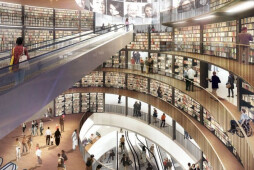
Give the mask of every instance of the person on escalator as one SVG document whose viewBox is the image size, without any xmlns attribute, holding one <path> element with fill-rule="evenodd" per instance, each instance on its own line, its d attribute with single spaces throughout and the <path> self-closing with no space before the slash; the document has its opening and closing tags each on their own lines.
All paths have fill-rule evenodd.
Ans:
<svg viewBox="0 0 254 170">
<path fill-rule="evenodd" d="M 16 41 L 16 45 L 13 49 L 12 51 L 13 61 L 12 65 L 13 65 L 11 70 L 14 72 L 15 81 L 15 85 L 17 85 L 23 82 L 24 80 L 25 73 L 25 69 L 20 67 L 19 63 L 22 62 L 25 64 L 24 62 L 25 60 L 29 60 L 30 58 L 28 54 L 28 50 L 23 45 L 23 39 L 22 37 L 18 37 Z"/>
<path fill-rule="evenodd" d="M 153 170 L 153 169 L 152 165 L 148 162 L 146 170 Z"/>
<path fill-rule="evenodd" d="M 123 152 L 125 144 L 125 139 L 123 134 L 122 137 L 120 139 L 120 144 L 121 152 Z"/>
<path fill-rule="evenodd" d="M 124 154 L 123 155 L 123 156 L 121 160 L 122 165 L 123 163 L 124 169 L 125 170 L 127 170 L 129 165 L 131 165 L 132 162 L 128 159 L 130 158 Z"/>
<path fill-rule="evenodd" d="M 141 164 L 144 165 L 145 165 L 146 161 L 146 147 L 144 146 L 142 147 L 141 160 Z"/>
</svg>

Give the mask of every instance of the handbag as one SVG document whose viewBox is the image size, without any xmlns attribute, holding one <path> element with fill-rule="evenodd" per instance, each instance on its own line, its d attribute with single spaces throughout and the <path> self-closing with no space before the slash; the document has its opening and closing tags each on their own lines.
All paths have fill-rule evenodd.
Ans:
<svg viewBox="0 0 254 170">
<path fill-rule="evenodd" d="M 231 88 L 231 84 L 229 83 L 227 83 L 226 86 L 226 88 L 229 88 L 227 89 Z"/>
<path fill-rule="evenodd" d="M 12 50 L 12 56 L 10 62 L 10 64 L 8 65 L 12 66 L 14 61 L 14 47 Z M 9 70 L 12 71 L 12 67 L 9 67 Z"/>
<path fill-rule="evenodd" d="M 30 68 L 30 65 L 29 64 L 27 55 L 24 54 L 24 48 L 23 46 L 23 51 L 21 56 L 19 58 L 19 69 L 26 69 L 26 70 Z"/>
</svg>

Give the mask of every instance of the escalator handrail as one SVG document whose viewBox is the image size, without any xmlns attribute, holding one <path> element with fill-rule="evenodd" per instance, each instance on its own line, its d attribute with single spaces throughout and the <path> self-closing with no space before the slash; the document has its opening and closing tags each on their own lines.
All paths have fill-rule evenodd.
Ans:
<svg viewBox="0 0 254 170">
<path fill-rule="evenodd" d="M 112 30 L 111 28 L 117 28 L 117 30 L 122 28 L 126 26 L 122 24 L 118 24 L 120 25 L 110 27 L 106 27 L 103 29 L 97 30 L 94 32 L 90 32 L 82 35 L 78 35 L 74 37 L 73 37 L 63 40 L 49 44 L 36 48 L 35 48 L 28 50 L 28 52 L 32 52 L 38 50 L 49 47 L 50 46 L 57 45 L 57 44 L 72 40 L 74 39 L 83 37 L 89 35 L 96 34 L 94 33 L 110 29 L 110 31 L 100 34 L 100 35 L 105 34 L 116 30 Z M 8 56 L 2 57 L 1 56 L 0 61 L 5 60 L 11 57 L 9 56 L 11 55 L 6 55 Z M 37 57 L 38 56 L 31 58 L 30 60 Z M 118 29 L 118 26 L 122 26 L 120 27 Z M 56 51 L 54 50 L 50 52 Z M 7 53 L 9 51 L 8 49 Z M 82 42 L 84 41 L 79 41 Z M 78 34 L 80 34 L 79 32 Z M 75 33 L 74 35 L 76 35 Z M 61 38 L 63 38 L 62 36 Z M 42 41 L 41 43 L 43 43 Z M 79 43 L 78 41 L 77 43 Z M 4 66 L 3 68 L 5 68 Z"/>
<path fill-rule="evenodd" d="M 136 160 L 133 149 L 131 146 L 128 136 L 128 132 L 125 132 L 125 134 L 126 140 L 130 148 L 131 152 L 133 156 L 134 162 L 133 161 L 135 168 L 135 170 L 137 170 Z M 138 158 L 137 157 L 137 159 L 138 159 Z"/>
<path fill-rule="evenodd" d="M 38 58 L 42 57 L 51 53 L 61 50 L 70 46 L 72 46 L 79 43 L 86 41 L 101 35 L 111 32 L 116 31 L 114 30 L 110 30 L 110 31 L 100 34 L 97 35 L 81 41 L 68 45 L 65 46 L 51 51 L 43 54 L 41 54 L 28 60 L 29 61 L 34 60 Z M 10 67 L 12 67 L 16 65 L 18 65 L 23 62 L 20 62 L 20 63 L 12 65 L 13 66 L 9 66 L 9 65 L 2 68 L 0 68 L 0 70 L 4 70 Z M 119 29 L 124 28 L 125 26 L 124 24 L 122 27 L 116 28 Z M 104 30 L 106 30 L 110 28 L 105 29 L 107 28 L 103 29 Z M 66 41 L 68 40 L 63 40 Z M 55 45 L 57 44 L 52 44 Z M 27 61 L 22 61 L 25 62 Z M 92 32 L 91 34 L 93 34 Z M 88 35 L 87 33 L 86 35 Z M 85 36 L 84 34 L 83 36 Z"/>
<path fill-rule="evenodd" d="M 67 36 L 66 37 L 70 37 L 70 38 L 56 42 L 55 41 L 65 38 L 65 37 L 61 37 L 56 39 L 46 40 L 41 42 L 30 44 L 25 47 L 29 48 L 28 47 L 40 44 L 46 43 L 52 41 L 52 43 L 36 48 L 28 50 L 28 52 L 31 52 L 39 49 L 44 48 L 51 45 L 55 45 L 55 44 L 70 40 L 80 37 L 95 33 L 101 31 L 102 31 L 102 29 L 100 30 L 94 30 L 96 31 L 88 30 L 92 32 L 82 35 L 81 36 L 82 32 Z M 113 26 L 109 26 L 111 27 L 107 26 L 106 25 L 105 30 L 111 28 L 109 29 L 114 28 L 115 28 L 115 25 Z M 9 52 L 11 50 L 6 50 L 1 52 L 0 53 L 0 54 Z M 2 57 L 0 60 L 0 61 L 4 59 L 8 59 L 6 58 L 10 56 L 9 55 L 5 57 Z M 117 25 L 116 26 L 124 25 L 123 24 L 119 24 Z"/>
<path fill-rule="evenodd" d="M 146 147 L 142 141 L 141 143 L 141 141 L 138 137 L 136 133 L 136 137 L 140 143 L 144 146 L 145 146 L 145 147 L 152 156 L 154 159 L 158 170 L 159 170 L 159 167 L 156 159 L 155 156 L 147 146 Z"/>
<path fill-rule="evenodd" d="M 163 168 L 164 166 L 162 157 L 161 152 L 158 146 L 156 144 L 156 147 L 160 161 L 162 165 Z"/>
</svg>

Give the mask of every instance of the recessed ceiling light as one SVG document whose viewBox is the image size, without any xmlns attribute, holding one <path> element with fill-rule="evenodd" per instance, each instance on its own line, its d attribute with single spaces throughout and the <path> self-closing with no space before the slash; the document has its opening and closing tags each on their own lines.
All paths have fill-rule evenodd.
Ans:
<svg viewBox="0 0 254 170">
<path fill-rule="evenodd" d="M 208 15 L 210 16 L 206 16 L 195 19 L 193 20 L 201 20 L 210 19 L 215 17 L 215 15 Z"/>
<path fill-rule="evenodd" d="M 250 1 L 248 1 L 242 2 L 233 6 L 228 8 L 226 11 L 226 12 L 231 13 L 235 13 L 247 10 L 253 8 L 254 8 L 254 1 L 252 0 Z"/>
</svg>

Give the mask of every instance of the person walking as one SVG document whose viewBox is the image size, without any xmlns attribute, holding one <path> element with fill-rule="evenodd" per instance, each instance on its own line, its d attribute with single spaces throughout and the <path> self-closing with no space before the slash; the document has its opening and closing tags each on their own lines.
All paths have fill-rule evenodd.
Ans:
<svg viewBox="0 0 254 170">
<path fill-rule="evenodd" d="M 158 122 L 156 120 L 158 116 L 157 110 L 158 109 L 154 108 L 153 115 L 153 123 L 154 123 Z"/>
<path fill-rule="evenodd" d="M 129 159 L 124 153 L 123 156 L 121 159 L 121 163 L 123 164 L 124 168 L 124 170 L 127 170 L 129 165 Z"/>
<path fill-rule="evenodd" d="M 50 145 L 50 138 L 52 134 L 49 126 L 45 133 L 46 137 L 46 145 Z"/>
<path fill-rule="evenodd" d="M 165 122 L 166 116 L 164 112 L 163 115 L 161 117 L 161 122 L 162 120 L 160 127 L 165 127 Z"/>
<path fill-rule="evenodd" d="M 144 63 L 143 59 L 141 58 L 140 62 L 141 72 L 142 73 L 143 73 Z"/>
<path fill-rule="evenodd" d="M 32 142 L 32 136 L 30 135 L 27 140 L 28 152 L 30 153 L 31 152 Z"/>
<path fill-rule="evenodd" d="M 41 119 L 39 125 L 40 130 L 40 134 L 42 137 L 43 133 L 44 128 L 43 123 Z"/>
<path fill-rule="evenodd" d="M 150 73 L 149 72 L 149 62 L 147 56 L 145 60 L 146 74 Z"/>
<path fill-rule="evenodd" d="M 26 128 L 26 123 L 22 123 L 22 132 L 24 133 L 22 133 L 24 136 Z"/>
<path fill-rule="evenodd" d="M 119 95 L 118 98 L 118 104 L 122 103 L 121 102 L 121 95 Z"/>
<path fill-rule="evenodd" d="M 16 144 L 15 145 L 16 149 L 15 147 L 16 151 L 16 161 L 18 161 L 21 157 L 21 143 L 20 143 L 18 138 L 16 138 Z"/>
<path fill-rule="evenodd" d="M 59 119 L 59 121 L 61 132 L 64 132 L 64 115 L 61 115 Z"/>
<path fill-rule="evenodd" d="M 241 29 L 241 33 L 238 34 L 239 42 L 240 46 L 239 44 L 239 56 L 240 62 L 242 62 L 248 64 L 249 60 L 250 47 L 250 43 L 248 42 L 253 41 L 253 38 L 251 34 L 247 33 L 247 27 L 242 27 Z"/>
<path fill-rule="evenodd" d="M 228 80 L 226 84 L 226 86 L 228 89 L 228 96 L 226 97 L 230 97 L 230 90 L 232 94 L 232 99 L 234 96 L 234 90 L 233 92 L 234 87 L 234 83 L 235 79 L 233 73 L 229 73 Z"/>
<path fill-rule="evenodd" d="M 94 155 L 91 155 L 91 156 L 87 158 L 86 165 L 87 166 L 86 170 L 92 170 L 92 165 L 94 161 Z"/>
<path fill-rule="evenodd" d="M 115 154 L 113 148 L 110 153 L 108 158 L 107 163 L 109 163 L 111 158 L 112 158 L 112 162 L 114 159 Z"/>
<path fill-rule="evenodd" d="M 26 154 L 28 152 L 27 143 L 27 139 L 25 135 L 24 134 L 21 144 L 22 142 L 22 153 L 23 155 L 26 151 Z"/>
<path fill-rule="evenodd" d="M 61 155 L 64 160 L 64 166 L 65 170 L 66 170 L 66 162 L 68 159 L 68 158 L 64 150 L 60 151 L 63 153 Z"/>
<path fill-rule="evenodd" d="M 38 136 L 38 124 L 36 120 L 35 119 L 34 126 L 34 135 Z"/>
<path fill-rule="evenodd" d="M 137 115 L 141 117 L 141 102 L 140 102 L 138 103 L 137 104 Z"/>
<path fill-rule="evenodd" d="M 34 134 L 35 136 L 34 129 L 35 124 L 34 119 L 31 124 L 31 133 L 34 137 Z"/>
<path fill-rule="evenodd" d="M 42 152 L 40 148 L 41 147 L 38 147 L 35 154 L 36 154 L 37 158 L 38 165 L 41 165 L 42 163 L 42 161 L 41 156 Z"/>
<path fill-rule="evenodd" d="M 125 145 L 125 139 L 123 134 L 122 137 L 120 139 L 120 144 L 121 152 L 123 153 Z"/>
<path fill-rule="evenodd" d="M 22 65 L 26 64 L 24 62 L 25 60 L 29 60 L 30 58 L 28 54 L 28 50 L 23 45 L 23 39 L 22 37 L 18 37 L 16 41 L 16 45 L 12 50 L 12 56 L 14 56 L 13 61 L 12 71 L 14 72 L 15 84 L 16 85 L 17 85 L 23 82 L 24 80 L 25 73 L 25 69 L 21 67 L 19 63 L 22 62 L 24 63 Z"/>
<path fill-rule="evenodd" d="M 133 106 L 134 109 L 132 110 L 134 111 L 133 114 L 134 117 L 137 116 L 137 106 L 138 108 L 137 104 L 138 105 L 137 101 L 136 101 Z"/>
<path fill-rule="evenodd" d="M 220 78 L 217 76 L 215 71 L 214 70 L 213 75 L 211 79 L 207 79 L 212 83 L 212 94 L 216 96 L 217 98 L 217 91 L 219 87 L 219 85 L 217 84 L 221 83 Z"/>
<path fill-rule="evenodd" d="M 58 153 L 58 159 L 57 163 L 58 161 L 57 169 L 60 170 L 64 170 L 65 169 L 64 166 L 64 158 L 60 155 L 62 154 Z"/>
<path fill-rule="evenodd" d="M 77 129 L 75 129 L 72 135 L 72 149 L 75 150 L 77 145 L 78 145 L 78 138 L 77 133 Z"/>
<path fill-rule="evenodd" d="M 194 86 L 194 78 L 196 73 L 194 69 L 193 68 L 195 67 L 191 67 L 187 72 L 188 79 L 190 82 L 189 89 L 188 87 L 187 91 L 192 91 L 190 90 L 195 91 L 193 90 Z"/>
<path fill-rule="evenodd" d="M 54 135 L 55 139 L 55 144 L 58 146 L 60 144 L 61 132 L 60 133 L 59 128 L 56 129 L 58 130 L 56 130 Z"/>
</svg>

